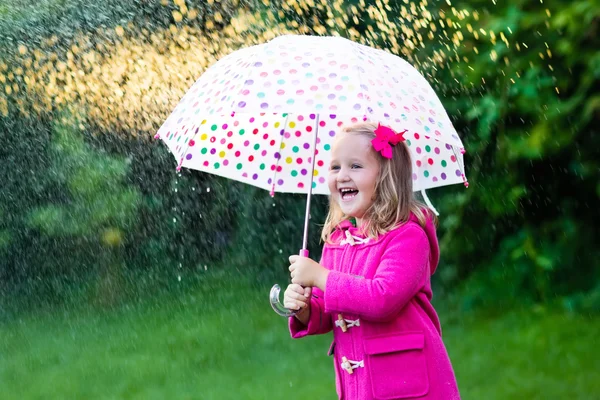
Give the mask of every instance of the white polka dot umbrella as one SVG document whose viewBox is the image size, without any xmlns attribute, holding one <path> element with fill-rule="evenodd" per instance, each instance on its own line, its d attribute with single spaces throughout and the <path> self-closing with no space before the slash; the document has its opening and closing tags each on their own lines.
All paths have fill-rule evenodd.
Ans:
<svg viewBox="0 0 600 400">
<path fill-rule="evenodd" d="M 463 145 L 439 99 L 425 78 L 408 63 L 395 55 L 341 38 L 288 35 L 278 37 L 267 43 L 246 48 L 231 53 L 206 70 L 185 95 L 155 136 L 164 141 L 175 156 L 179 166 L 215 174 L 277 192 L 307 193 L 308 197 L 303 249 L 306 249 L 308 217 L 311 193 L 329 194 L 326 179 L 333 136 L 342 124 L 366 120 L 378 122 L 400 132 L 407 130 L 405 136 L 413 161 L 413 187 L 415 191 L 457 183 L 466 183 L 463 162 Z"/>
</svg>

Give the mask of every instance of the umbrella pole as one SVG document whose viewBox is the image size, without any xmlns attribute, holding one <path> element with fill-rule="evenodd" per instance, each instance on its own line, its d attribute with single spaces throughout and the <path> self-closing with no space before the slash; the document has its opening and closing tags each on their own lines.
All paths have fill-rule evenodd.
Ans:
<svg viewBox="0 0 600 400">
<path fill-rule="evenodd" d="M 307 247 L 308 237 L 308 231 L 310 215 L 310 209 L 314 176 L 314 168 L 315 164 L 319 122 L 319 114 L 316 114 L 316 120 L 313 144 L 313 150 L 312 164 L 310 172 L 310 183 L 308 188 L 306 206 L 303 240 L 302 248 L 299 253 L 300 256 L 307 257 L 310 255 Z M 298 313 L 299 310 L 289 310 L 282 305 L 279 298 L 280 291 L 281 289 L 279 285 L 275 284 L 270 291 L 270 302 L 273 309 L 279 316 L 290 317 Z"/>
</svg>

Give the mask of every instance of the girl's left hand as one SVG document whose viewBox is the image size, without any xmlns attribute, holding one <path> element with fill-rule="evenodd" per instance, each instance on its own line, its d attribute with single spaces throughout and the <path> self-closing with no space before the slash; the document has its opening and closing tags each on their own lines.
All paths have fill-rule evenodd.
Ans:
<svg viewBox="0 0 600 400">
<path fill-rule="evenodd" d="M 318 287 L 324 291 L 327 278 L 329 272 L 326 268 L 309 258 L 296 255 L 289 256 L 290 265 L 289 269 L 291 273 L 292 283 L 299 284 L 305 287 Z"/>
</svg>

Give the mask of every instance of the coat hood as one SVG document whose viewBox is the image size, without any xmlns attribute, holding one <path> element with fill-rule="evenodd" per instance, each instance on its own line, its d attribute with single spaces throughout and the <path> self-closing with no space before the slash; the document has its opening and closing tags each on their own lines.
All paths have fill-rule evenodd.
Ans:
<svg viewBox="0 0 600 400">
<path fill-rule="evenodd" d="M 430 248 L 430 254 L 429 258 L 430 264 L 430 274 L 433 275 L 437 268 L 439 261 L 440 256 L 438 238 L 437 239 L 436 229 L 431 211 L 427 210 L 426 215 L 426 223 L 423 229 L 425 232 L 429 242 Z M 415 215 L 411 213 L 410 221 L 412 221 L 420 225 L 418 219 Z"/>
</svg>

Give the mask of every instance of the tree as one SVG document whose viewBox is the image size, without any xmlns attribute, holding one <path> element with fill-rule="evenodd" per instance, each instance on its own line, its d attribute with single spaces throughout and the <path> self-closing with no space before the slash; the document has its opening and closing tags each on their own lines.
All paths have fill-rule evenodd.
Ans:
<svg viewBox="0 0 600 400">
<path fill-rule="evenodd" d="M 56 197 L 52 201 L 31 210 L 28 216 L 28 225 L 38 230 L 49 238 L 62 242 L 62 248 L 67 251 L 76 247 L 87 250 L 91 263 L 87 264 L 81 259 L 71 260 L 69 267 L 84 275 L 99 267 L 101 276 L 98 296 L 101 302 L 112 305 L 118 295 L 121 271 L 123 267 L 123 248 L 129 232 L 135 229 L 137 212 L 141 201 L 140 192 L 125 183 L 128 170 L 128 159 L 114 157 L 94 151 L 86 145 L 77 130 L 77 124 L 58 124 L 54 127 L 52 144 L 50 149 L 52 162 L 46 173 L 52 177 L 51 184 L 58 188 Z M 65 261 L 69 259 L 68 254 L 63 254 Z M 63 121 L 68 121 L 68 117 L 63 117 Z"/>
</svg>

